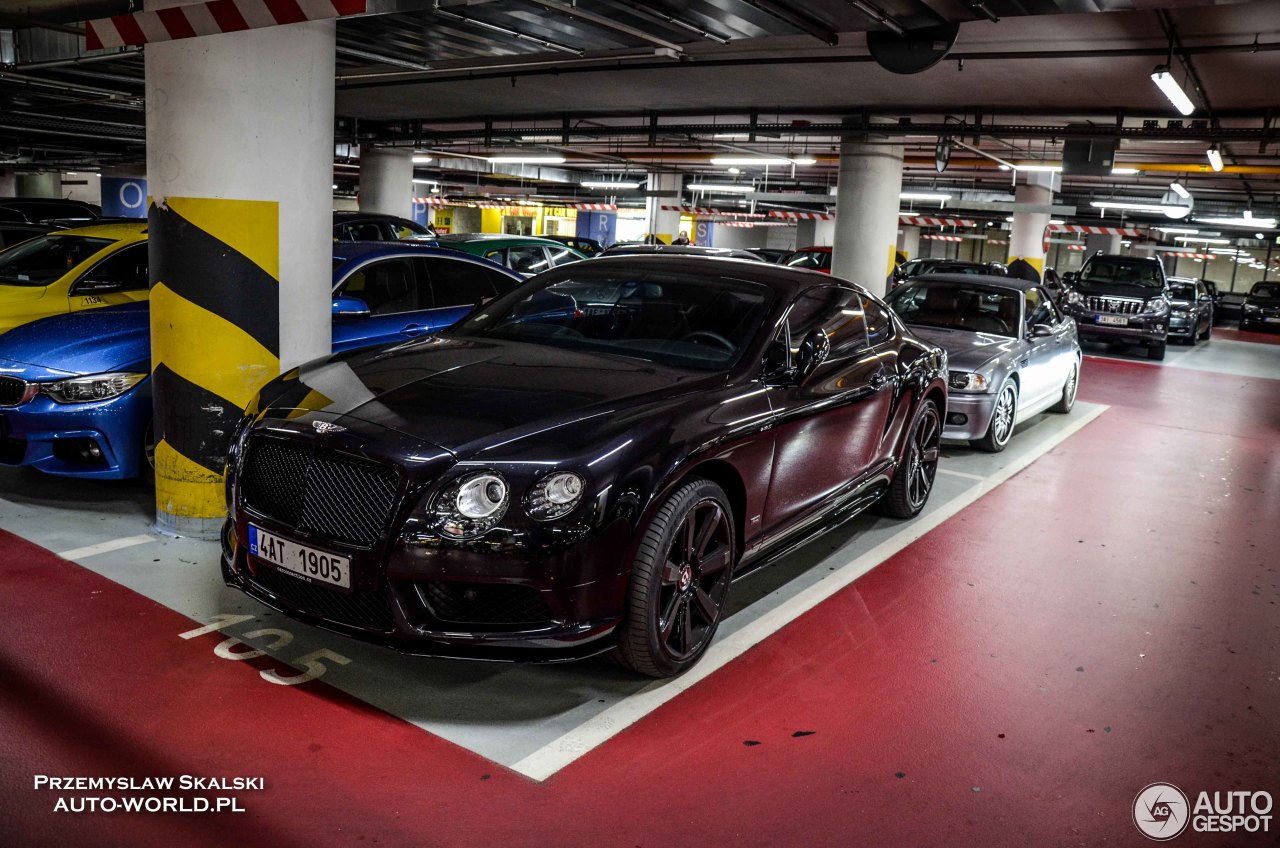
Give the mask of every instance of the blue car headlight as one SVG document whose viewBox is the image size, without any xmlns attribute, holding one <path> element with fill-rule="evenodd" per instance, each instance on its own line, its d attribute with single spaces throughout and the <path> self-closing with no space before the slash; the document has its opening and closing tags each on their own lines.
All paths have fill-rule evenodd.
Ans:
<svg viewBox="0 0 1280 848">
<path fill-rule="evenodd" d="M 121 395 L 146 378 L 147 373 L 123 372 L 111 372 L 67 379 L 41 385 L 41 391 L 59 403 L 68 404 L 92 402 L 110 399 Z"/>
</svg>

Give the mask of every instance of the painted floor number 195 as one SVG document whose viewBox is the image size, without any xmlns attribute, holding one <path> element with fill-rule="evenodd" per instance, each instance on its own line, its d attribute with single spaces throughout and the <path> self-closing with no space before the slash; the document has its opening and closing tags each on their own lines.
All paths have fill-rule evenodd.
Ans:
<svg viewBox="0 0 1280 848">
<path fill-rule="evenodd" d="M 269 683 L 292 686 L 315 680 L 324 675 L 327 669 L 326 661 L 340 665 L 350 664 L 350 659 L 329 649 L 319 649 L 299 657 L 290 664 L 302 669 L 298 674 L 285 674 L 273 669 L 259 671 L 260 676 Z M 267 651 L 278 651 L 292 642 L 294 637 L 292 633 L 276 628 L 262 628 L 243 633 L 243 639 L 255 639 L 270 638 L 271 642 L 265 646 L 266 650 L 258 650 L 247 645 L 239 637 L 228 637 L 214 648 L 214 654 L 223 659 L 237 661 L 248 660 L 266 655 Z M 253 620 L 256 616 L 245 614 L 220 614 L 215 616 L 213 623 L 179 634 L 180 638 L 187 640 L 213 632 L 221 631 L 238 624 Z"/>
</svg>

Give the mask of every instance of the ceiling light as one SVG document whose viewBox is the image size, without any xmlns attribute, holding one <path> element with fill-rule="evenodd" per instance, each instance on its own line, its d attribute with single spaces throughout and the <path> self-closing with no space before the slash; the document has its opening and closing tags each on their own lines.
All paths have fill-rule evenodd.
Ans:
<svg viewBox="0 0 1280 848">
<path fill-rule="evenodd" d="M 1160 226 L 1153 227 L 1166 233 L 1172 233 L 1189 234 L 1193 235 L 1199 232 L 1199 230 L 1195 228 Z"/>
<path fill-rule="evenodd" d="M 816 158 L 807 156 L 790 159 L 792 165 L 805 166 L 815 165 L 817 162 Z"/>
<path fill-rule="evenodd" d="M 412 160 L 413 164 L 426 164 L 433 161 L 433 157 L 426 155 L 413 155 Z"/>
<path fill-rule="evenodd" d="M 1094 201 L 1089 204 L 1094 208 L 1107 209 L 1115 209 L 1156 214 L 1163 214 L 1170 218 L 1184 218 L 1191 212 L 1190 207 L 1167 205 L 1156 203 L 1144 203 L 1113 201 Z"/>
<path fill-rule="evenodd" d="M 491 164 L 561 164 L 565 162 L 565 157 L 561 156 L 547 155 L 513 155 L 509 156 L 491 156 L 486 159 Z"/>
<path fill-rule="evenodd" d="M 1058 220 L 1050 220 L 1049 225 L 1064 225 L 1066 221 L 1062 220 Z"/>
<path fill-rule="evenodd" d="M 334 190 L 336 190 L 339 188 L 338 184 L 334 183 L 332 186 L 333 191 Z"/>
<path fill-rule="evenodd" d="M 751 184 L 725 184 L 695 183 L 688 186 L 689 190 L 694 191 L 734 193 L 749 193 L 755 190 Z"/>
<path fill-rule="evenodd" d="M 580 187 L 587 188 L 610 189 L 636 189 L 641 185 L 637 182 L 621 182 L 605 181 L 585 180 L 580 183 Z"/>
<path fill-rule="evenodd" d="M 1015 164 L 1015 169 L 1020 172 L 1046 172 L 1057 173 L 1063 170 L 1062 165 L 1038 164 Z"/>
<path fill-rule="evenodd" d="M 1217 172 L 1221 172 L 1224 166 L 1220 150 L 1216 145 L 1209 147 L 1206 154 L 1210 165 L 1213 171 Z"/>
<path fill-rule="evenodd" d="M 1229 244 L 1231 239 L 1221 238 L 1195 237 L 1189 237 L 1181 236 L 1175 238 L 1174 241 L 1186 243 L 1221 244 Z"/>
<path fill-rule="evenodd" d="M 434 185 L 438 185 L 438 181 L 426 179 L 419 178 L 415 178 L 411 181 L 416 184 Z"/>
<path fill-rule="evenodd" d="M 1135 175 L 1139 173 L 1139 169 L 1128 167 L 1116 167 L 1111 169 L 1111 175 Z"/>
<path fill-rule="evenodd" d="M 1208 223 L 1223 226 L 1231 226 L 1252 228 L 1257 227 L 1264 229 L 1274 229 L 1276 225 L 1276 218 L 1254 218 L 1250 211 L 1246 210 L 1243 216 L 1239 218 L 1213 217 L 1196 217 L 1197 222 Z"/>
<path fill-rule="evenodd" d="M 1151 76 L 1152 79 L 1173 105 L 1183 116 L 1191 115 L 1195 110 L 1194 105 L 1171 74 L 1167 65 L 1156 66 Z"/>
<path fill-rule="evenodd" d="M 1180 182 L 1174 181 L 1169 184 L 1169 188 L 1181 197 L 1185 199 L 1191 197 L 1190 193 Z"/>
<path fill-rule="evenodd" d="M 899 196 L 901 200 L 927 201 L 935 201 L 942 202 L 951 199 L 952 195 L 944 193 L 916 192 L 910 191 L 902 191 Z"/>
<path fill-rule="evenodd" d="M 729 167 L 726 171 L 730 174 L 736 175 L 742 173 L 741 169 L 736 167 Z"/>
<path fill-rule="evenodd" d="M 734 140 L 749 140 L 749 133 L 723 132 L 725 133 L 717 133 L 713 134 L 713 139 Z"/>
<path fill-rule="evenodd" d="M 791 159 L 776 157 L 739 157 L 732 156 L 728 157 L 714 157 L 710 160 L 712 165 L 721 166 L 779 166 L 793 164 Z"/>
<path fill-rule="evenodd" d="M 1265 239 L 1265 235 L 1260 232 L 1258 232 L 1254 234 L 1254 235 L 1256 239 L 1263 240 Z"/>
</svg>

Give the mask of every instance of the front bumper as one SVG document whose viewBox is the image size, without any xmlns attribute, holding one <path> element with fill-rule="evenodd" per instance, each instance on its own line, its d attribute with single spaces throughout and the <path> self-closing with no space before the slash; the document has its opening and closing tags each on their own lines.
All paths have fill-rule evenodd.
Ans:
<svg viewBox="0 0 1280 848">
<path fill-rule="evenodd" d="M 953 391 L 948 394 L 947 408 L 942 435 L 944 439 L 969 440 L 982 438 L 987 433 L 994 410 L 997 394 L 960 393 Z"/>
<path fill-rule="evenodd" d="M 1197 334 L 1200 320 L 1198 316 L 1193 315 L 1188 317 L 1179 317 L 1171 316 L 1169 320 L 1168 329 L 1168 336 L 1172 338 L 1189 338 Z"/>
<path fill-rule="evenodd" d="M 1148 344 L 1166 341 L 1169 332 L 1167 315 L 1147 316 L 1126 316 L 1127 322 L 1125 326 L 1099 323 L 1099 319 L 1104 316 L 1113 317 L 1108 314 L 1077 310 L 1073 315 L 1076 321 L 1078 337 L 1082 340 L 1098 340 L 1139 344 Z"/>
<path fill-rule="evenodd" d="M 0 408 L 0 464 L 12 466 L 30 466 L 50 475 L 102 479 L 126 479 L 138 476 L 143 462 L 143 440 L 151 414 L 150 393 L 138 390 L 145 382 L 117 397 L 95 403 L 61 404 L 42 394 L 21 406 Z"/>
</svg>

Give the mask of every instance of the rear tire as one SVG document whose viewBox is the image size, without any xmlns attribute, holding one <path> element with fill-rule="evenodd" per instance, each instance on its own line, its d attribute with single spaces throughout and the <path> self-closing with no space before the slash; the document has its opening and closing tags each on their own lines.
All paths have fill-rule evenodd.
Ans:
<svg viewBox="0 0 1280 848">
<path fill-rule="evenodd" d="M 982 437 L 971 442 L 972 447 L 986 452 L 995 453 L 1003 451 L 1010 440 L 1015 426 L 1018 402 L 1018 388 L 1016 383 L 1008 379 L 1002 386 L 997 397 L 995 408 L 987 431 Z"/>
<path fill-rule="evenodd" d="M 733 514 L 724 491 L 710 480 L 694 479 L 681 486 L 661 505 L 645 531 L 632 566 L 626 613 L 618 630 L 614 659 L 632 671 L 651 677 L 662 678 L 677 676 L 695 664 L 705 652 L 717 630 L 728 595 L 737 551 Z"/>
<path fill-rule="evenodd" d="M 1149 345 L 1148 350 L 1148 359 L 1156 361 L 1161 361 L 1165 359 L 1167 342 L 1160 342 Z"/>
<path fill-rule="evenodd" d="M 148 423 L 140 450 L 140 476 L 145 484 L 154 487 L 155 483 L 155 450 L 154 423 Z"/>
<path fill-rule="evenodd" d="M 902 519 L 911 518 L 918 514 L 927 502 L 933 483 L 940 451 L 942 420 L 936 404 L 927 398 L 920 405 L 913 420 L 899 465 L 887 492 L 875 505 L 877 512 L 888 517 Z"/>
<path fill-rule="evenodd" d="M 1062 395 L 1059 400 L 1049 411 L 1063 414 L 1070 413 L 1073 407 L 1078 388 L 1080 364 L 1074 363 L 1068 381 L 1064 384 Z"/>
<path fill-rule="evenodd" d="M 1204 340 L 1210 340 L 1212 336 L 1214 321 L 1214 317 L 1211 315 L 1210 319 L 1207 323 L 1205 330 L 1199 334 L 1199 339 Z"/>
</svg>

